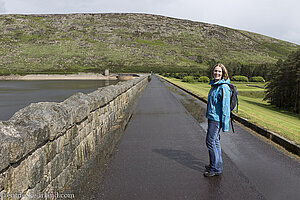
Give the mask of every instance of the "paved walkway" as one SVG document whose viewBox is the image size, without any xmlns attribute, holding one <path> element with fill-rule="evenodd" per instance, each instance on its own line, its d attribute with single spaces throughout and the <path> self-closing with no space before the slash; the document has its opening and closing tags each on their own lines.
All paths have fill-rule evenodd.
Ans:
<svg viewBox="0 0 300 200">
<path fill-rule="evenodd" d="M 142 95 L 135 111 L 124 133 L 117 150 L 109 164 L 103 180 L 96 188 L 90 188 L 86 186 L 89 199 L 118 200 L 169 200 L 186 199 L 190 200 L 197 199 L 250 199 L 298 199 L 300 194 L 299 190 L 300 184 L 300 165 L 296 160 L 285 155 L 275 148 L 252 135 L 240 127 L 236 126 L 236 134 L 222 134 L 222 139 L 224 170 L 222 175 L 218 177 L 207 178 L 203 176 L 204 165 L 208 163 L 208 154 L 205 144 L 205 123 L 199 123 L 190 115 L 180 101 L 183 96 L 172 92 L 166 87 L 173 87 L 164 83 L 154 76 Z"/>
</svg>

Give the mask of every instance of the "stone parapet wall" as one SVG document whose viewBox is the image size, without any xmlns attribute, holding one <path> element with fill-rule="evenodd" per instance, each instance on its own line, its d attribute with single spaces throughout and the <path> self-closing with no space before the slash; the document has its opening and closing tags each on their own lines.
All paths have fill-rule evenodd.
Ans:
<svg viewBox="0 0 300 200">
<path fill-rule="evenodd" d="M 49 192 L 63 191 L 65 186 L 70 182 L 72 178 L 78 171 L 93 155 L 96 149 L 103 141 L 109 135 L 116 124 L 128 116 L 127 110 L 129 106 L 135 99 L 138 93 L 145 88 L 149 80 L 149 75 L 142 75 L 130 81 L 123 82 L 103 88 L 101 88 L 89 94 L 77 93 L 60 103 L 48 102 L 33 103 L 15 113 L 11 119 L 7 121 L 0 121 L 0 199 L 9 194 L 23 194 L 21 199 L 29 199 L 30 195 L 34 196 L 41 193 Z M 106 151 L 105 147 L 102 151 Z"/>
</svg>

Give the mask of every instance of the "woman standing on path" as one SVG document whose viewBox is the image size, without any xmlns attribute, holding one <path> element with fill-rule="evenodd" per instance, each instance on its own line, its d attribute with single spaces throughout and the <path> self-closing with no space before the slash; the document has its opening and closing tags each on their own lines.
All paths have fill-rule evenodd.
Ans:
<svg viewBox="0 0 300 200">
<path fill-rule="evenodd" d="M 219 137 L 219 133 L 221 129 L 225 132 L 229 131 L 230 107 L 230 96 L 231 92 L 228 85 L 230 82 L 227 70 L 223 64 L 219 63 L 213 67 L 213 80 L 209 83 L 211 86 L 208 96 L 206 116 L 208 119 L 208 126 L 206 140 L 206 145 L 208 149 L 209 155 L 209 165 L 205 166 L 206 170 L 203 176 L 207 177 L 217 176 L 222 173 L 222 164 L 221 149 Z"/>
</svg>

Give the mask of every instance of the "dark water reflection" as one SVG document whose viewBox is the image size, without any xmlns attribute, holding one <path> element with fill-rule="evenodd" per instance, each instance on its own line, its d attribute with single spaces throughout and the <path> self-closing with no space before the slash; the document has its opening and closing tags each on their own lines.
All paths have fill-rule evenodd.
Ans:
<svg viewBox="0 0 300 200">
<path fill-rule="evenodd" d="M 92 92 L 98 88 L 103 87 L 115 84 L 119 81 L 113 80 L 108 81 L 102 80 L 59 80 L 61 81 L 53 80 L 46 80 L 40 81 L 0 81 L 0 120 L 7 120 L 17 111 L 22 108 L 27 106 L 31 103 L 40 102 L 60 102 L 77 92 L 88 93 Z"/>
</svg>

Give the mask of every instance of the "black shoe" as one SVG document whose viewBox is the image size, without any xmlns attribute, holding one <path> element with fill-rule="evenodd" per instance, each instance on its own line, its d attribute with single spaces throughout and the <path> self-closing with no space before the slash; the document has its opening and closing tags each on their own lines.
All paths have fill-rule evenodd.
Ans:
<svg viewBox="0 0 300 200">
<path fill-rule="evenodd" d="M 219 173 L 215 172 L 211 172 L 207 171 L 203 174 L 205 177 L 209 177 L 218 176 L 222 174 L 222 172 Z"/>
<path fill-rule="evenodd" d="M 210 165 L 205 165 L 205 171 L 209 171 L 210 167 Z"/>
</svg>

